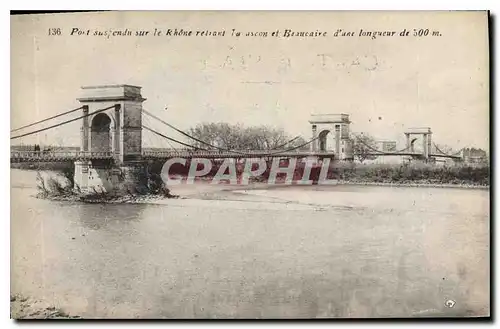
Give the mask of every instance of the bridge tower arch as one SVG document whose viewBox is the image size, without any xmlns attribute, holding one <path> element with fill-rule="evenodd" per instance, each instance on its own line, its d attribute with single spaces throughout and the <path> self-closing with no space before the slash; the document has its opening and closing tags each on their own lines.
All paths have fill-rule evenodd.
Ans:
<svg viewBox="0 0 500 329">
<path fill-rule="evenodd" d="M 422 136 L 422 156 L 425 160 L 429 160 L 431 155 L 432 139 L 432 133 L 431 128 L 427 127 L 423 127 L 419 128 L 408 128 L 404 133 L 406 137 L 406 148 L 411 152 L 415 152 L 414 145 L 415 139 L 410 139 L 414 136 Z"/>
<path fill-rule="evenodd" d="M 311 152 L 334 152 L 337 160 L 349 160 L 353 159 L 353 152 L 352 143 L 350 139 L 350 122 L 348 114 L 312 114 L 309 121 L 312 129 L 312 139 L 317 138 L 311 144 Z"/>
<path fill-rule="evenodd" d="M 327 129 L 320 131 L 320 133 L 318 135 L 318 141 L 317 139 L 318 145 L 318 151 L 323 152 L 327 152 L 328 150 L 328 138 L 327 138 L 330 133 L 330 130 L 326 130 Z"/>
<path fill-rule="evenodd" d="M 92 117 L 90 128 L 90 139 L 91 145 L 90 150 L 93 152 L 114 152 L 114 134 L 111 134 L 111 131 L 116 131 L 116 126 L 113 119 L 108 114 L 104 113 L 99 113 Z"/>
<path fill-rule="evenodd" d="M 88 152 L 110 152 L 114 160 L 112 163 L 100 161 L 76 161 L 74 180 L 76 185 L 82 190 L 110 191 L 128 186 L 144 186 L 143 178 L 139 173 L 146 168 L 142 159 L 142 104 L 145 100 L 141 94 L 141 87 L 128 85 L 99 85 L 82 87 L 82 95 L 78 100 L 82 105 L 84 119 L 82 117 L 80 150 Z"/>
<path fill-rule="evenodd" d="M 82 87 L 82 96 L 78 99 L 83 106 L 83 114 L 86 115 L 102 109 L 110 107 L 110 109 L 86 117 L 82 119 L 80 148 L 82 151 L 99 152 L 112 152 L 116 162 L 121 164 L 141 160 L 142 152 L 142 104 L 145 100 L 141 94 L 141 87 L 129 85 L 101 85 Z"/>
</svg>

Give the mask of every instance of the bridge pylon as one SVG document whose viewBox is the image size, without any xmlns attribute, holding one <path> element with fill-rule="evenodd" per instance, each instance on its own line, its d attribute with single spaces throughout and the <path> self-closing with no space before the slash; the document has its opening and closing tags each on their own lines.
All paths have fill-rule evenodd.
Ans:
<svg viewBox="0 0 500 329">
<path fill-rule="evenodd" d="M 139 176 L 137 172 L 144 169 L 145 165 L 142 160 L 142 104 L 145 100 L 141 94 L 141 87 L 129 85 L 100 85 L 82 87 L 82 95 L 78 100 L 83 106 L 83 115 L 92 114 L 82 118 L 80 150 L 86 152 L 104 152 L 112 154 L 113 161 L 75 161 L 75 183 L 83 190 L 101 190 L 108 191 L 118 188 L 124 184 L 137 185 L 141 182 L 136 182 Z M 99 111 L 108 107 L 109 110 Z"/>
<path fill-rule="evenodd" d="M 141 159 L 142 151 L 142 104 L 145 100 L 141 94 L 141 87 L 128 85 L 102 85 L 98 86 L 90 86 L 82 87 L 82 95 L 78 100 L 83 106 L 83 114 L 85 115 L 103 108 L 113 107 L 106 111 L 91 115 L 82 119 L 81 134 L 81 142 L 80 147 L 81 151 L 100 152 L 112 152 L 116 162 L 123 163 Z"/>
<path fill-rule="evenodd" d="M 422 157 L 427 161 L 430 159 L 432 143 L 432 133 L 431 128 L 427 127 L 421 128 L 411 128 L 407 129 L 404 133 L 406 137 L 406 148 L 411 152 L 415 152 L 414 147 L 413 141 L 411 141 L 411 137 L 416 135 L 417 136 L 422 136 L 422 149 L 423 147 Z"/>
<path fill-rule="evenodd" d="M 314 152 L 320 151 L 321 152 L 333 151 L 337 160 L 349 160 L 353 159 L 353 149 L 349 134 L 350 126 L 349 114 L 311 114 L 309 122 L 312 128 L 312 138 L 315 139 L 311 144 L 311 151 Z"/>
</svg>

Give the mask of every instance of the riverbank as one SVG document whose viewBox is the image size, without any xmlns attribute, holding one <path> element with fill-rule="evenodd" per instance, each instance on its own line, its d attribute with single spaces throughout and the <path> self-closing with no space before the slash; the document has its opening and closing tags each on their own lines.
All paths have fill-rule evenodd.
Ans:
<svg viewBox="0 0 500 329">
<path fill-rule="evenodd" d="M 135 195 L 129 195 L 93 194 L 89 195 L 73 193 L 63 194 L 38 194 L 33 196 L 37 198 L 54 201 L 90 203 L 125 204 L 165 204 L 165 201 L 173 199 L 204 199 L 206 195 L 221 192 L 231 193 L 232 191 L 245 190 L 265 190 L 277 188 L 284 189 L 291 187 L 299 188 L 310 186 L 374 186 L 397 188 L 428 188 L 489 190 L 489 186 L 466 184 L 440 184 L 424 182 L 415 183 L 411 182 L 400 183 L 378 182 L 348 181 L 339 180 L 330 184 L 322 185 L 307 185 L 276 183 L 278 184 L 253 183 L 246 185 L 212 184 L 208 181 L 200 181 L 195 184 L 183 184 L 177 185 L 173 188 L 178 194 L 163 195 L 159 194 Z"/>
<path fill-rule="evenodd" d="M 148 203 L 161 200 L 168 199 L 175 199 L 180 197 L 176 195 L 171 195 L 167 196 L 163 195 L 121 195 L 117 196 L 111 195 L 85 195 L 77 194 L 55 195 L 44 195 L 38 194 L 33 197 L 40 199 L 44 199 L 54 201 L 67 201 L 72 202 L 95 203 Z"/>
<path fill-rule="evenodd" d="M 42 301 L 24 297 L 19 295 L 15 295 L 10 297 L 10 315 L 11 319 L 20 320 L 28 320 L 55 319 L 80 319 L 80 316 L 74 316 L 70 315 L 63 311 L 47 304 Z"/>
<path fill-rule="evenodd" d="M 479 189 L 488 190 L 490 189 L 489 185 L 478 185 L 462 183 L 454 184 L 442 184 L 423 182 L 414 183 L 412 182 L 399 183 L 385 182 L 374 182 L 352 181 L 339 181 L 335 184 L 342 185 L 367 186 L 376 186 L 399 187 L 413 187 L 436 188 L 448 188 L 471 189 Z"/>
</svg>

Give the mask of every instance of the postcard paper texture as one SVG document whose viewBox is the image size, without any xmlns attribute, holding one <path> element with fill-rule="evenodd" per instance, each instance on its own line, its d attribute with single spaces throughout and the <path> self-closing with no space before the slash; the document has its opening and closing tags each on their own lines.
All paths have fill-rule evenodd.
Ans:
<svg viewBox="0 0 500 329">
<path fill-rule="evenodd" d="M 121 11 L 11 15 L 11 318 L 155 319 L 253 319 L 483 317 L 490 316 L 489 111 L 489 48 L 488 11 L 224 12 L 209 11 Z"/>
</svg>

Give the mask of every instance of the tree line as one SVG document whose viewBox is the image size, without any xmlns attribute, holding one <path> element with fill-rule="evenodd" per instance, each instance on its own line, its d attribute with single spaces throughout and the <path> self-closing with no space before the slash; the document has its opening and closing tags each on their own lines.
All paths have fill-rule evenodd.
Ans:
<svg viewBox="0 0 500 329">
<path fill-rule="evenodd" d="M 292 149 L 296 148 L 302 151 L 310 150 L 310 139 L 305 139 L 301 136 L 293 136 L 288 134 L 281 128 L 264 125 L 256 126 L 245 126 L 241 124 L 217 123 L 201 123 L 189 129 L 189 134 L 195 138 L 204 142 L 193 142 L 192 145 L 201 148 L 210 148 L 207 144 L 215 146 L 220 148 L 234 150 L 255 150 Z M 354 158 L 360 162 L 367 160 L 374 160 L 377 156 L 373 155 L 374 151 L 380 149 L 378 144 L 375 138 L 369 134 L 365 133 L 352 133 L 351 136 Z M 451 154 L 455 151 L 446 145 L 439 145 L 440 149 L 447 154 Z M 481 154 L 485 153 L 482 149 L 466 149 L 467 154 Z"/>
<path fill-rule="evenodd" d="M 307 140 L 301 136 L 293 136 L 288 134 L 281 128 L 264 125 L 247 127 L 241 124 L 215 123 L 201 123 L 189 129 L 189 134 L 195 138 L 204 142 L 204 143 L 194 141 L 191 145 L 201 148 L 207 148 L 207 144 L 226 149 L 237 150 L 253 150 L 294 149 L 302 151 L 310 150 L 310 140 Z M 352 134 L 353 150 L 358 160 L 362 162 L 377 157 L 370 154 L 374 148 L 377 148 L 376 141 L 373 137 L 367 134 Z"/>
<path fill-rule="evenodd" d="M 226 149 L 247 150 L 270 150 L 279 148 L 284 149 L 299 147 L 298 150 L 308 150 L 310 147 L 306 140 L 300 136 L 292 136 L 288 134 L 282 129 L 264 125 L 258 126 L 246 127 L 240 124 L 216 123 L 201 123 L 189 130 L 189 134 L 197 139 L 205 142 L 206 144 L 194 141 L 193 145 L 200 148 L 207 148 L 207 144 Z"/>
</svg>

